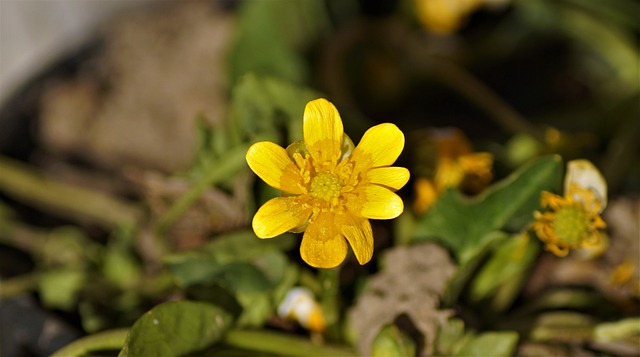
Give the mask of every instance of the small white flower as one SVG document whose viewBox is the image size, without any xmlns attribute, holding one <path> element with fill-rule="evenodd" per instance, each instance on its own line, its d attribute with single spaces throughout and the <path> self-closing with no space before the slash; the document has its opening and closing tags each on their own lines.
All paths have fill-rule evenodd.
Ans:
<svg viewBox="0 0 640 357">
<path fill-rule="evenodd" d="M 295 287 L 289 290 L 284 299 L 278 308 L 278 314 L 280 317 L 292 319 L 298 322 L 303 327 L 312 331 L 320 332 L 324 330 L 325 326 L 325 322 L 321 306 L 314 298 L 313 294 L 309 289 L 302 287 Z"/>
</svg>

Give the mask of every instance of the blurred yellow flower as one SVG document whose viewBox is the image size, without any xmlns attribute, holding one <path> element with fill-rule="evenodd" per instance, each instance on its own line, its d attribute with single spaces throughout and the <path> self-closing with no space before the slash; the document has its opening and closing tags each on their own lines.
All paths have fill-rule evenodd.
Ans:
<svg viewBox="0 0 640 357">
<path fill-rule="evenodd" d="M 493 178 L 492 174 L 493 156 L 487 152 L 472 152 L 471 146 L 467 138 L 459 129 L 449 128 L 434 130 L 429 134 L 435 145 L 435 166 L 431 179 L 417 178 L 414 185 L 416 197 L 414 204 L 414 210 L 419 214 L 427 211 L 435 202 L 438 196 L 447 188 L 460 188 L 470 193 L 477 193 L 484 189 Z"/>
<path fill-rule="evenodd" d="M 394 124 L 386 123 L 375 126 L 366 131 L 357 147 L 353 148 L 351 140 L 344 134 L 342 122 L 337 109 L 326 99 L 318 99 L 308 103 L 305 108 L 303 120 L 303 142 L 295 142 L 285 149 L 272 142 L 259 142 L 252 145 L 245 156 L 252 170 L 269 185 L 284 192 L 282 196 L 268 200 L 253 217 L 252 227 L 259 238 L 271 238 L 288 231 L 304 232 L 300 250 L 303 260 L 313 267 L 330 268 L 339 265 L 346 257 L 349 242 L 359 263 L 364 265 L 371 259 L 373 252 L 373 235 L 369 219 L 392 219 L 401 214 L 404 208 L 402 199 L 393 192 L 404 186 L 410 177 L 407 168 L 389 166 L 398 158 L 404 147 L 404 135 Z"/>
<path fill-rule="evenodd" d="M 416 11 L 419 20 L 423 26 L 436 33 L 450 33 L 455 31 L 460 27 L 467 16 L 482 4 L 482 0 L 415 0 Z"/>
<path fill-rule="evenodd" d="M 502 5 L 509 0 L 414 0 L 415 8 L 417 17 L 421 24 L 432 32 L 443 34 L 452 33 L 459 29 L 464 23 L 469 15 L 474 11 L 484 5 Z"/>
<path fill-rule="evenodd" d="M 593 164 L 586 160 L 569 161 L 564 184 L 564 197 L 546 191 L 541 194 L 541 206 L 546 211 L 533 213 L 535 220 L 532 227 L 541 241 L 545 243 L 545 248 L 558 256 L 565 256 L 573 249 L 594 247 L 600 245 L 602 241 L 599 230 L 607 227 L 600 214 L 606 205 L 607 196 L 606 192 L 607 188 L 603 177 Z"/>
</svg>

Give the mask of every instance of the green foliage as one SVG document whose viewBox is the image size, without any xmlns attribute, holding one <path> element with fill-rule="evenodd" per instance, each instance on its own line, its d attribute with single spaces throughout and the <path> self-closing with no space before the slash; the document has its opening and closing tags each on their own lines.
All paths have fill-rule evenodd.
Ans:
<svg viewBox="0 0 640 357">
<path fill-rule="evenodd" d="M 531 340 L 541 342 L 550 342 L 581 343 L 586 341 L 591 338 L 595 324 L 595 319 L 588 315 L 581 313 L 570 311 L 554 311 L 544 313 L 538 316 L 532 329 L 529 336 Z"/>
<path fill-rule="evenodd" d="M 453 190 L 446 190 L 423 219 L 417 222 L 413 237 L 414 241 L 420 241 L 434 239 L 440 241 L 450 248 L 460 264 L 460 266 L 450 281 L 444 299 L 445 305 L 452 306 L 456 301 L 469 280 L 473 277 L 484 258 L 492 249 L 507 241 L 508 235 L 500 231 L 502 229 L 514 231 L 525 229 L 533 218 L 532 212 L 538 207 L 541 190 L 557 191 L 560 186 L 562 168 L 560 158 L 556 156 L 549 156 L 534 161 L 522 167 L 503 180 L 490 187 L 478 197 L 468 198 Z M 500 297 L 503 301 L 499 302 L 500 308 L 505 307 L 513 297 L 514 291 L 503 290 Z M 486 297 L 488 292 L 476 291 L 474 298 Z M 533 252 L 527 252 L 528 257 Z"/>
<path fill-rule="evenodd" d="M 492 241 L 491 232 L 502 229 L 518 231 L 526 227 L 532 218 L 532 213 L 539 205 L 541 190 L 556 191 L 560 188 L 562 168 L 560 157 L 555 156 L 541 158 L 522 167 L 505 179 L 493 185 L 480 195 L 473 198 L 466 198 L 456 191 L 452 190 L 445 191 L 428 213 L 417 225 L 414 235 L 414 241 L 436 239 L 447 245 L 462 264 L 469 262 Z"/>
<path fill-rule="evenodd" d="M 494 231 L 485 236 L 483 245 L 475 251 L 471 258 L 466 261 L 459 266 L 449 281 L 443 297 L 443 302 L 445 306 L 451 307 L 456 304 L 463 290 L 474 276 L 487 255 L 509 239 L 509 235 L 500 231 Z"/>
<path fill-rule="evenodd" d="M 416 346 L 414 341 L 413 341 L 407 336 L 395 325 L 386 325 L 379 333 L 374 340 L 372 347 L 372 356 L 377 357 L 411 356 L 414 356 L 416 352 Z"/>
<path fill-rule="evenodd" d="M 86 273 L 81 269 L 69 267 L 49 270 L 41 273 L 38 282 L 40 296 L 45 306 L 65 310 L 71 310 L 76 303 L 77 295 L 83 287 L 86 279 Z"/>
<path fill-rule="evenodd" d="M 452 318 L 439 330 L 436 342 L 436 355 L 451 356 L 511 356 L 514 354 L 519 338 L 518 334 L 514 332 L 486 332 L 478 334 L 465 331 L 464 322 L 456 318 Z"/>
<path fill-rule="evenodd" d="M 493 253 L 486 264 L 484 264 L 470 284 L 469 298 L 472 303 L 489 308 L 494 312 L 501 312 L 507 309 L 518 295 L 528 276 L 528 270 L 534 262 L 540 250 L 538 242 L 530 238 L 528 232 L 507 238 Z"/>
<path fill-rule="evenodd" d="M 637 270 L 614 285 L 610 273 L 629 261 L 617 222 L 607 219 L 612 255 L 586 262 L 573 256 L 557 259 L 543 252 L 529 228 L 543 191 L 560 191 L 563 160 L 584 157 L 600 165 L 612 193 L 619 197 L 638 189 L 638 50 L 640 2 L 628 0 L 533 0 L 508 2 L 503 7 L 479 8 L 480 15 L 468 14 L 456 36 L 425 35 L 411 1 L 401 2 L 402 10 L 355 0 L 250 0 L 217 15 L 233 17 L 234 40 L 226 50 L 228 86 L 218 98 L 228 95 L 225 118 L 197 118 L 198 153 L 188 172 L 157 174 L 181 176 L 177 191 L 168 175 L 156 198 L 152 187 L 125 186 L 129 179 L 150 168 L 124 169 L 128 173 L 93 182 L 94 174 L 117 173 L 117 159 L 106 170 L 83 153 L 61 151 L 52 155 L 46 152 L 55 140 L 39 148 L 31 163 L 53 161 L 42 170 L 32 170 L 12 159 L 0 157 L 0 240 L 4 261 L 0 299 L 31 293 L 43 308 L 66 311 L 62 318 L 79 315 L 84 333 L 94 334 L 58 353 L 67 357 L 121 350 L 121 356 L 218 355 L 352 355 L 352 350 L 331 347 L 330 343 L 345 343 L 345 313 L 368 296 L 403 290 L 394 307 L 411 301 L 406 310 L 370 309 L 389 313 L 382 325 L 405 313 L 419 333 L 409 333 L 395 325 L 371 328 L 370 338 L 349 341 L 361 349 L 365 339 L 374 356 L 413 355 L 424 345 L 439 356 L 506 356 L 535 351 L 616 355 L 637 355 L 640 320 L 629 313 L 637 312 Z M 430 125 L 459 126 L 462 131 L 479 129 L 470 144 L 494 153 L 496 173 L 516 170 L 472 199 L 453 189 L 444 192 L 426 215 L 416 216 L 408 204 L 416 192 L 404 187 L 398 194 L 405 200 L 405 211 L 397 220 L 373 223 L 376 251 L 369 266 L 359 267 L 352 258 L 338 269 L 316 271 L 289 257 L 297 253 L 300 237 L 289 234 L 262 241 L 252 233 L 249 220 L 257 205 L 281 193 L 252 179 L 245 160 L 249 146 L 265 139 L 285 146 L 302 138 L 303 112 L 308 101 L 327 95 L 339 108 L 347 134 L 363 133 L 365 122 L 391 121 L 403 129 L 408 143 L 398 165 L 410 168 L 413 179 L 425 174 L 433 163 L 413 149 Z M 432 262 L 429 254 L 442 248 L 433 243 L 423 252 L 415 243 L 434 241 L 447 247 L 456 262 L 438 279 L 432 273 L 426 281 L 443 283 L 433 290 L 409 283 L 406 291 L 390 284 L 371 292 L 366 288 L 402 259 L 381 261 L 384 251 L 400 245 L 423 261 Z M 195 202 L 207 202 L 212 187 L 231 201 L 238 222 L 246 211 L 245 227 L 235 233 L 216 226 L 215 233 L 197 231 L 209 242 L 189 251 L 174 251 L 173 242 L 191 242 L 188 210 Z M 277 307 L 289 290 L 298 284 L 310 288 L 322 306 L 326 329 L 292 336 L 294 323 L 276 317 Z M 97 78 L 110 79 L 109 66 L 99 66 L 105 74 L 82 76 L 82 85 L 64 86 L 53 97 L 63 97 Z M 67 174 L 67 166 L 89 185 L 80 189 L 57 179 Z M 108 81 L 97 85 L 88 102 L 101 104 L 110 87 Z M 29 263 L 13 268 L 13 248 L 30 254 Z M 416 265 L 408 265 L 406 276 L 413 279 Z M 540 276 L 527 280 L 534 265 Z M 180 114 L 184 111 L 161 107 L 155 109 Z M 87 187 L 109 187 L 101 194 Z M 69 105 L 44 105 L 60 111 Z M 129 326 L 133 328 L 107 331 L 115 326 Z M 462 318 L 478 329 L 472 331 Z"/>
<path fill-rule="evenodd" d="M 605 343 L 615 341 L 629 341 L 631 345 L 640 346 L 640 318 L 636 317 L 634 318 L 628 318 L 613 322 L 601 323 L 595 326 L 594 331 L 594 338 L 596 341 Z"/>
<path fill-rule="evenodd" d="M 575 43 L 599 57 L 601 63 L 596 64 L 592 61 L 585 65 L 591 71 L 605 72 L 617 80 L 609 81 L 604 85 L 600 83 L 595 84 L 599 90 L 607 91 L 618 94 L 636 92 L 638 88 L 637 83 L 637 64 L 640 59 L 637 44 L 634 44 L 632 32 L 627 32 L 624 27 L 633 26 L 637 32 L 638 26 L 637 17 L 630 14 L 637 14 L 640 10 L 640 6 L 637 2 L 629 1 L 616 1 L 604 2 L 600 0 L 586 1 L 571 0 L 566 2 L 558 1 L 538 0 L 534 1 L 521 2 L 517 8 L 521 13 L 522 18 L 544 31 L 554 31 L 570 38 Z M 615 17 L 615 21 L 603 21 L 603 14 L 607 17 Z M 617 22 L 620 26 L 611 25 Z M 594 75 L 585 77 L 597 77 Z"/>
<path fill-rule="evenodd" d="M 142 316 L 133 326 L 127 337 L 124 347 L 118 356 L 172 356 L 183 355 L 199 351 L 220 340 L 232 323 L 231 315 L 218 307 L 207 303 L 187 301 L 170 302 L 159 305 Z"/>
<path fill-rule="evenodd" d="M 497 357 L 504 356 L 512 356 L 517 345 L 518 339 L 518 334 L 514 332 L 485 332 L 474 337 L 464 344 L 460 350 L 456 354 L 456 356 L 493 356 Z"/>
<path fill-rule="evenodd" d="M 103 270 L 105 277 L 116 286 L 122 289 L 130 288 L 138 282 L 141 276 L 140 266 L 132 254 L 130 250 L 112 246 L 110 246 L 104 253 Z"/>
<path fill-rule="evenodd" d="M 321 96 L 318 92 L 309 89 L 303 86 L 297 85 L 280 78 L 249 73 L 241 78 L 233 89 L 233 95 L 231 105 L 233 123 L 235 131 L 246 137 L 253 137 L 262 136 L 274 140 L 280 137 L 277 131 L 282 128 L 288 129 L 289 138 L 285 141 L 289 142 L 302 139 L 302 117 L 305 106 L 308 102 Z"/>
<path fill-rule="evenodd" d="M 302 83 L 309 76 L 309 68 L 297 49 L 308 45 L 327 29 L 328 21 L 325 7 L 322 1 L 316 0 L 304 1 L 246 1 L 241 8 L 238 28 L 238 34 L 230 53 L 229 75 L 233 84 L 243 75 L 250 72 L 272 75 L 296 83 Z"/>
<path fill-rule="evenodd" d="M 290 263 L 282 251 L 290 249 L 294 241 L 285 237 L 272 240 L 259 240 L 252 231 L 247 230 L 216 237 L 211 243 L 197 251 L 176 254 L 166 257 L 165 261 L 177 284 L 195 296 L 210 302 L 216 303 L 234 313 L 239 313 L 238 325 L 259 326 L 265 322 L 275 310 L 276 305 L 288 290 L 297 280 L 297 269 Z M 202 289 L 216 289 L 216 295 L 204 293 Z M 238 311 L 238 307 L 242 307 L 242 312 Z"/>
</svg>

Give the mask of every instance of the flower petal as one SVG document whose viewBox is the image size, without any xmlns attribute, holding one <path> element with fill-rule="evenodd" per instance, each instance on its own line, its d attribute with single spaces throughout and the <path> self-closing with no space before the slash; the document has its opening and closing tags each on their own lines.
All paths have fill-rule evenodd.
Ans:
<svg viewBox="0 0 640 357">
<path fill-rule="evenodd" d="M 401 167 L 381 167 L 379 168 L 374 168 L 370 170 L 366 173 L 366 176 L 369 180 L 372 183 L 380 185 L 390 189 L 394 191 L 398 190 L 404 186 L 408 182 L 410 175 L 409 170 L 405 168 Z"/>
<path fill-rule="evenodd" d="M 605 180 L 599 170 L 589 161 L 584 159 L 582 160 L 572 160 L 567 163 L 567 172 L 565 176 L 564 186 L 565 194 L 569 191 L 571 184 L 576 184 L 581 187 L 588 189 L 593 192 L 600 204 L 600 212 L 607 206 L 607 185 Z M 588 204 L 588 202 L 584 202 L 583 203 Z"/>
<path fill-rule="evenodd" d="M 436 201 L 438 197 L 438 193 L 435 186 L 433 182 L 425 178 L 420 177 L 415 180 L 414 187 L 415 194 L 414 209 L 418 214 L 422 214 L 426 212 Z"/>
<path fill-rule="evenodd" d="M 375 126 L 366 131 L 361 140 L 354 150 L 352 157 L 352 161 L 362 168 L 388 166 L 394 163 L 402 151 L 404 147 L 405 140 L 404 135 L 396 125 L 389 123 L 384 123 Z"/>
<path fill-rule="evenodd" d="M 332 213 L 320 213 L 315 220 L 310 223 L 303 237 L 300 249 L 301 256 L 306 263 L 314 267 L 321 268 L 332 268 L 337 266 L 343 262 L 346 256 L 348 249 L 347 242 L 340 232 L 335 227 Z"/>
<path fill-rule="evenodd" d="M 246 155 L 246 159 L 249 166 L 259 177 L 269 185 L 277 189 L 294 194 L 300 194 L 305 193 L 302 176 L 294 163 L 289 157 L 285 149 L 274 143 L 265 141 L 253 144 L 248 150 Z"/>
<path fill-rule="evenodd" d="M 349 211 L 358 216 L 371 219 L 390 219 L 398 217 L 403 211 L 404 207 L 402 199 L 390 190 L 381 186 L 371 184 L 365 186 L 358 194 L 357 199 L 352 199 L 347 202 Z"/>
<path fill-rule="evenodd" d="M 343 143 L 343 125 L 338 112 L 334 105 L 325 99 L 321 98 L 309 102 L 305 107 L 303 121 L 303 128 L 304 142 L 311 155 L 315 162 L 320 163 L 324 163 L 330 161 L 335 164 L 341 155 L 341 147 Z"/>
<path fill-rule="evenodd" d="M 277 197 L 266 202 L 256 213 L 253 219 L 252 224 L 255 234 L 260 238 L 271 238 L 281 234 L 301 225 L 310 217 L 312 210 L 310 206 L 304 201 L 296 197 Z"/>
<path fill-rule="evenodd" d="M 347 240 L 352 248 L 357 259 L 360 264 L 363 265 L 370 261 L 373 255 L 374 245 L 372 229 L 368 219 L 356 217 L 346 212 L 345 214 L 337 215 L 335 219 L 336 225 Z"/>
</svg>

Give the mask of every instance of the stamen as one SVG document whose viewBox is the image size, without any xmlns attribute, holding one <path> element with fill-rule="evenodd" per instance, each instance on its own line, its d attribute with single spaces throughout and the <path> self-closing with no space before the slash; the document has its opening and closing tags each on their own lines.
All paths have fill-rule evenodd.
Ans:
<svg viewBox="0 0 640 357">
<path fill-rule="evenodd" d="M 339 178 L 333 173 L 328 171 L 319 174 L 311 180 L 311 193 L 314 197 L 319 198 L 331 203 L 337 203 L 337 198 L 339 197 L 342 186 Z"/>
<path fill-rule="evenodd" d="M 588 217 L 586 217 L 584 209 L 580 206 L 575 204 L 562 207 L 557 211 L 552 223 L 556 233 L 561 241 L 568 243 L 570 245 L 576 245 L 581 243 L 589 234 L 589 222 Z"/>
</svg>

